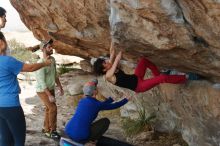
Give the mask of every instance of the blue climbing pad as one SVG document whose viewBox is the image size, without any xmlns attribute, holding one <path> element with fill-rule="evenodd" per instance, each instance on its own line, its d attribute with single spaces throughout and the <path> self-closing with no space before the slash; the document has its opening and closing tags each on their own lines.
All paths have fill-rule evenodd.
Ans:
<svg viewBox="0 0 220 146">
<path fill-rule="evenodd" d="M 126 142 L 121 141 L 111 138 L 103 136 L 98 140 L 98 143 L 97 141 L 96 146 L 133 146 L 133 145 Z M 83 144 L 73 141 L 72 140 L 67 138 L 61 137 L 60 142 L 60 146 L 84 146 Z"/>
<path fill-rule="evenodd" d="M 85 146 L 83 144 L 73 141 L 72 140 L 67 138 L 61 137 L 60 142 L 60 146 Z"/>
</svg>

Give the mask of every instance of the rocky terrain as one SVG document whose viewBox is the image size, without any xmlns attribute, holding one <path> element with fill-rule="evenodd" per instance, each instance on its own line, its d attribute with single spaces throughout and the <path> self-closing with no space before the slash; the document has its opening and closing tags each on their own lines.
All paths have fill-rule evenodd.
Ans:
<svg viewBox="0 0 220 146">
<path fill-rule="evenodd" d="M 219 146 L 220 142 L 220 103 L 219 96 L 220 92 L 219 88 L 220 76 L 220 31 L 219 27 L 220 21 L 220 0 L 214 0 L 122 0 L 92 0 L 88 1 L 80 0 L 24 0 L 20 1 L 16 0 L 10 0 L 11 4 L 15 7 L 24 23 L 33 33 L 38 40 L 54 38 L 54 47 L 57 53 L 69 55 L 73 55 L 84 58 L 88 63 L 92 57 L 104 56 L 108 56 L 110 42 L 112 40 L 116 42 L 116 47 L 123 50 L 123 60 L 127 62 L 125 64 L 126 71 L 132 73 L 135 68 L 128 65 L 137 63 L 139 57 L 144 56 L 148 58 L 162 69 L 176 69 L 182 72 L 192 72 L 206 77 L 202 80 L 196 81 L 189 81 L 183 85 L 177 85 L 163 84 L 147 92 L 140 94 L 136 94 L 121 88 L 117 88 L 107 85 L 109 91 L 104 93 L 116 94 L 122 91 L 127 92 L 136 97 L 134 103 L 121 110 L 122 117 L 128 112 L 132 112 L 128 117 L 135 118 L 140 107 L 143 106 L 147 113 L 155 113 L 157 118 L 156 129 L 161 132 L 176 132 L 180 133 L 189 146 Z M 142 106 L 134 106 L 140 104 Z"/>
</svg>

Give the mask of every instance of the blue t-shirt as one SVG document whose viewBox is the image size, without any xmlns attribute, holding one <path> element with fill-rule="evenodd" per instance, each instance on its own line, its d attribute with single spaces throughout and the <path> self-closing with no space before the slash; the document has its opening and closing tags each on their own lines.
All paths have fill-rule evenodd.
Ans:
<svg viewBox="0 0 220 146">
<path fill-rule="evenodd" d="M 91 97 L 88 96 L 82 99 L 81 99 L 77 107 L 76 111 L 74 115 L 67 124 L 65 128 L 65 132 L 72 140 L 80 142 L 88 139 L 90 134 L 90 128 L 92 123 L 96 118 L 100 110 L 109 110 L 118 108 L 127 103 L 129 101 L 126 99 L 124 99 L 118 102 L 112 103 L 113 102 L 112 98 L 110 98 L 107 100 L 103 102 L 99 101 L 92 97 Z"/>
<path fill-rule="evenodd" d="M 20 88 L 17 80 L 17 76 L 22 69 L 23 67 L 23 63 L 10 56 L 0 56 L 0 107 L 9 107 L 20 106 L 19 98 Z"/>
</svg>

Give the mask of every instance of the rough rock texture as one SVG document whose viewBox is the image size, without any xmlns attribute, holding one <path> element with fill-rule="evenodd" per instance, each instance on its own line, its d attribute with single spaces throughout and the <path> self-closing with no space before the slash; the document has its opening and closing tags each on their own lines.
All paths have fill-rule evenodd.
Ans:
<svg viewBox="0 0 220 146">
<path fill-rule="evenodd" d="M 27 27 L 31 30 L 36 38 L 40 40 L 47 39 L 51 37 L 58 41 L 55 42 L 55 48 L 58 53 L 66 54 L 70 54 L 87 58 L 100 55 L 105 47 L 106 52 L 109 45 L 110 40 L 109 31 L 110 33 L 108 18 L 108 11 L 107 13 L 108 6 L 106 2 L 102 0 L 90 1 L 80 1 L 76 0 L 72 1 L 66 0 L 65 1 L 59 0 L 35 0 L 31 1 L 25 0 L 19 1 L 10 1 L 18 11 L 22 20 Z"/>
<path fill-rule="evenodd" d="M 134 102 L 130 102 L 124 106 L 121 110 L 121 115 L 124 117 L 130 117 L 137 120 L 139 110 L 144 108 L 148 115 L 149 116 L 155 114 L 157 118 L 157 121 L 155 126 L 156 130 L 164 132 L 170 131 L 177 131 L 181 133 L 184 140 L 191 146 L 218 146 L 220 142 L 219 128 L 220 124 L 219 122 L 220 112 L 220 101 L 219 99 L 220 89 L 213 88 L 212 84 L 204 80 L 202 81 L 189 81 L 185 84 L 181 85 L 163 84 L 144 93 L 138 94 L 124 89 L 124 92 L 130 93 L 133 96 L 135 96 Z M 106 85 L 102 85 L 101 90 L 104 95 L 107 90 L 113 91 L 113 95 L 117 95 L 121 92 L 123 92 L 122 89 L 107 83 Z M 108 88 L 102 88 L 107 86 Z"/>
<path fill-rule="evenodd" d="M 88 60 L 92 57 L 105 56 L 108 54 L 108 48 L 112 37 L 124 50 L 123 58 L 128 61 L 135 63 L 140 56 L 146 56 L 162 68 L 174 68 L 184 72 L 188 71 L 200 74 L 216 82 L 220 82 L 220 74 L 219 70 L 220 66 L 220 30 L 219 26 L 220 22 L 220 0 L 117 0 L 88 0 L 90 1 L 76 0 L 10 0 L 12 4 L 20 14 L 22 20 L 29 29 L 34 33 L 35 37 L 40 40 L 51 37 L 55 40 L 55 48 L 58 53 L 80 56 Z M 219 97 L 219 89 L 214 89 L 209 81 L 196 81 L 190 82 L 185 85 L 164 85 L 159 87 L 159 90 L 154 89 L 144 94 L 137 94 L 137 103 L 144 103 L 144 107 L 150 112 L 156 112 L 158 119 L 158 129 L 163 130 L 176 130 L 182 133 L 183 137 L 190 146 L 216 146 L 220 144 L 219 127 L 219 121 L 220 113 L 218 95 Z M 116 92 L 115 88 L 112 92 Z"/>
<path fill-rule="evenodd" d="M 20 1 L 14 0 L 10 0 L 13 5 L 20 14 L 22 20 L 29 29 L 34 33 L 35 37 L 40 40 L 51 37 L 55 39 L 55 48 L 58 53 L 76 55 L 88 59 L 92 57 L 107 54 L 111 38 L 110 31 L 116 41 L 125 48 L 125 52 L 124 59 L 135 62 L 140 55 L 147 56 L 162 67 L 176 68 L 182 71 L 193 71 L 212 78 L 220 80 L 220 74 L 218 70 L 220 65 L 219 61 L 220 53 L 219 48 L 220 44 L 219 37 L 220 30 L 218 26 L 220 22 L 219 13 L 219 8 L 220 4 L 216 1 L 212 0 L 157 0 L 95 0 L 88 1 L 76 0 L 72 1 L 52 0 L 32 0 L 34 1 L 24 0 Z"/>
</svg>

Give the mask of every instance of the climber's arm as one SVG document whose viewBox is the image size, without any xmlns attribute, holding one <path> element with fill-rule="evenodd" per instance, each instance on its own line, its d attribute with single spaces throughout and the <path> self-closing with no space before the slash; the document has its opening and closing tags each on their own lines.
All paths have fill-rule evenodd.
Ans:
<svg viewBox="0 0 220 146">
<path fill-rule="evenodd" d="M 112 40 L 110 48 L 110 61 L 109 59 L 110 63 L 114 64 L 113 63 L 115 58 L 115 51 L 114 42 Z"/>
<path fill-rule="evenodd" d="M 107 71 L 106 76 L 107 79 L 112 77 L 114 74 L 120 61 L 122 55 L 122 51 L 120 51 L 117 55 L 111 68 Z"/>
</svg>

